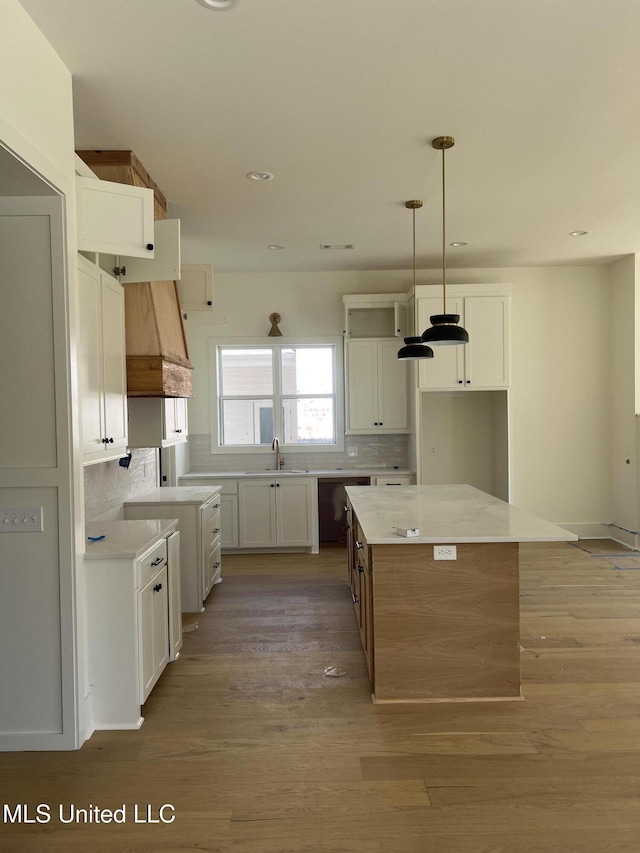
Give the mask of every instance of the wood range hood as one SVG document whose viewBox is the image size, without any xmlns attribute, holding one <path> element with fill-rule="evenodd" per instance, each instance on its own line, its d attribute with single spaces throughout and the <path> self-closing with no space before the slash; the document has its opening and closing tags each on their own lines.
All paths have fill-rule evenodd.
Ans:
<svg viewBox="0 0 640 853">
<path fill-rule="evenodd" d="M 137 397 L 192 397 L 192 366 L 190 362 L 176 281 L 151 281 L 124 284 L 125 300 L 127 395 Z M 132 151 L 124 150 L 81 150 L 76 152 L 99 179 L 154 189 L 154 215 L 156 220 L 165 220 L 167 215 L 167 202 L 161 191 Z"/>
</svg>

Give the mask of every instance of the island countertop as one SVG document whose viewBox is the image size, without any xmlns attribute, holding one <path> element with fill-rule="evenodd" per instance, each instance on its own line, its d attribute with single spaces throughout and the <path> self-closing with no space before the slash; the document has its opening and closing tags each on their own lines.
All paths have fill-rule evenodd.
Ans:
<svg viewBox="0 0 640 853">
<path fill-rule="evenodd" d="M 387 544 L 478 543 L 554 541 L 578 540 L 576 534 L 468 485 L 456 484 L 452 485 L 430 485 L 397 487 L 392 490 L 355 486 L 347 486 L 346 491 L 369 545 Z M 414 538 L 397 535 L 396 527 L 417 528 L 420 534 Z"/>
</svg>

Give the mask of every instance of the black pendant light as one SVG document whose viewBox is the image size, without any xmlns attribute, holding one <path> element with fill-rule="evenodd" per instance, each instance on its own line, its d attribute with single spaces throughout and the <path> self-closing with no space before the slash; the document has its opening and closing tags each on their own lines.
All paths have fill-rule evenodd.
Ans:
<svg viewBox="0 0 640 853">
<path fill-rule="evenodd" d="M 433 358 L 433 350 L 428 346 L 422 343 L 422 338 L 416 335 L 404 338 L 404 345 L 398 352 L 397 358 L 407 360 L 415 360 L 429 358 Z M 405 207 L 412 210 L 413 216 L 413 295 L 414 317 L 414 329 L 417 329 L 416 283 L 416 240 L 415 211 L 423 206 L 423 201 L 415 199 L 406 202 Z"/>
<path fill-rule="evenodd" d="M 446 240 L 445 175 L 445 151 L 455 145 L 455 138 L 448 136 L 434 138 L 431 144 L 433 148 L 442 152 L 442 271 L 443 293 L 443 313 L 430 316 L 431 327 L 424 331 L 421 337 L 421 341 L 430 345 L 455 345 L 468 343 L 469 339 L 467 331 L 459 325 L 460 315 L 456 314 L 448 314 L 446 310 Z"/>
</svg>

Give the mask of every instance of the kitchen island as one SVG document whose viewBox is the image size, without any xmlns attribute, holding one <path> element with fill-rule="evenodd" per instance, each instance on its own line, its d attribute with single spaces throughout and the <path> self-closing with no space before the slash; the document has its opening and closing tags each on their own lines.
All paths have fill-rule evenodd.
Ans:
<svg viewBox="0 0 640 853">
<path fill-rule="evenodd" d="M 519 625 L 519 542 L 577 540 L 577 535 L 467 485 L 404 486 L 393 490 L 347 487 L 349 583 L 375 702 L 441 702 L 521 700 Z M 417 535 L 400 536 L 399 529 L 417 531 Z"/>
</svg>

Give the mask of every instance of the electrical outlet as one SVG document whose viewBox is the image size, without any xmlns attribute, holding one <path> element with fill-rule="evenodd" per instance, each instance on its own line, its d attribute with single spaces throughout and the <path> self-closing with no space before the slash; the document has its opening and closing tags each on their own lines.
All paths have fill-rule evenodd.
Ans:
<svg viewBox="0 0 640 853">
<path fill-rule="evenodd" d="M 437 546 L 434 546 L 433 553 L 433 560 L 457 560 L 457 547 L 453 545 L 445 546 L 447 545 L 441 545 Z"/>
<path fill-rule="evenodd" d="M 351 457 L 357 457 L 358 453 L 358 449 L 357 446 L 351 446 L 347 448 L 348 456 Z"/>
<path fill-rule="evenodd" d="M 5 508 L 0 508 L 0 532 L 43 532 L 43 507 L 7 507 Z"/>
</svg>

